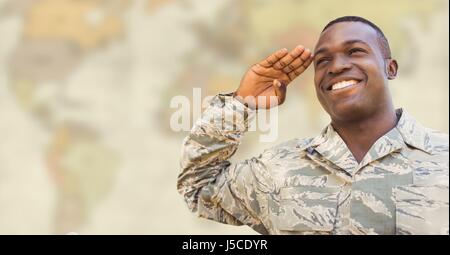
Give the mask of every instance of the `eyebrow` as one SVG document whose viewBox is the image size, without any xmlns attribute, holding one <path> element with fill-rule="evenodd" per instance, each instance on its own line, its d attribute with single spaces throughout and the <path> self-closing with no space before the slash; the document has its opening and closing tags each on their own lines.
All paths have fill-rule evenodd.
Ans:
<svg viewBox="0 0 450 255">
<path fill-rule="evenodd" d="M 352 39 L 354 40 L 349 40 L 344 42 L 343 44 L 345 45 L 349 45 L 357 43 L 361 43 L 367 45 L 365 46 L 370 46 L 367 43 L 361 40 L 357 39 Z M 324 47 L 322 48 L 321 48 L 314 53 L 314 56 L 318 56 L 317 55 L 328 51 L 328 48 Z"/>
</svg>

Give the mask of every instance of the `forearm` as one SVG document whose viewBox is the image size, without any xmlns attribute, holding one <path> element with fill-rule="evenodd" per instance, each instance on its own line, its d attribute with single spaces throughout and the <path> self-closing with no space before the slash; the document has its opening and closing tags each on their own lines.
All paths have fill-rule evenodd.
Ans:
<svg viewBox="0 0 450 255">
<path fill-rule="evenodd" d="M 196 211 L 198 204 L 199 195 L 203 187 L 216 181 L 218 175 L 226 171 L 230 165 L 229 159 L 236 151 L 244 134 L 248 129 L 249 124 L 254 116 L 254 112 L 235 99 L 230 95 L 218 95 L 212 100 L 210 105 L 195 124 L 190 133 L 183 142 L 182 148 L 181 171 L 178 180 L 178 190 L 184 197 L 189 207 L 192 211 Z M 214 200 L 214 193 L 210 199 Z M 221 187 L 214 187 L 218 189 Z"/>
</svg>

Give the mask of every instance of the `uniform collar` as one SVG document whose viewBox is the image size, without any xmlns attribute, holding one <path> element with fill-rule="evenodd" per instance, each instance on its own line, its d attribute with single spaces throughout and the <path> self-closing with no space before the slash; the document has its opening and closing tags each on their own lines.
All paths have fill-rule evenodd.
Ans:
<svg viewBox="0 0 450 255">
<path fill-rule="evenodd" d="M 411 116 L 407 111 L 400 108 L 396 112 L 398 116 L 401 116 L 396 127 L 402 136 L 404 142 L 410 146 L 421 150 L 430 154 L 434 154 L 430 140 L 430 131 Z"/>
<path fill-rule="evenodd" d="M 354 157 L 343 140 L 330 124 L 317 136 L 311 140 L 307 147 L 310 152 L 314 150 L 329 161 L 340 168 L 353 175 L 360 169 L 371 162 L 379 159 L 393 152 L 401 149 L 408 145 L 426 152 L 432 154 L 432 149 L 429 143 L 429 135 L 427 129 L 420 124 L 411 116 L 401 108 L 396 110 L 397 117 L 399 115 L 399 120 L 395 128 L 392 129 L 375 142 L 359 164 Z"/>
</svg>

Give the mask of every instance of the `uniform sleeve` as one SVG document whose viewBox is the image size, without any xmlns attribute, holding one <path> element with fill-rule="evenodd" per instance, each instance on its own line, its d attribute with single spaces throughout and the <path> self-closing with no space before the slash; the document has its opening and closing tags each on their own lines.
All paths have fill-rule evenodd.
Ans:
<svg viewBox="0 0 450 255">
<path fill-rule="evenodd" d="M 272 182 L 264 162 L 269 155 L 266 153 L 254 158 L 232 165 L 228 160 L 236 151 L 243 135 L 248 129 L 249 124 L 256 113 L 229 95 L 219 95 L 213 98 L 210 105 L 195 124 L 190 133 L 183 141 L 182 149 L 181 172 L 178 178 L 177 187 L 191 211 L 201 217 L 232 225 L 248 225 L 259 233 L 266 234 L 267 230 L 263 223 L 268 214 L 267 197 L 273 189 Z"/>
</svg>

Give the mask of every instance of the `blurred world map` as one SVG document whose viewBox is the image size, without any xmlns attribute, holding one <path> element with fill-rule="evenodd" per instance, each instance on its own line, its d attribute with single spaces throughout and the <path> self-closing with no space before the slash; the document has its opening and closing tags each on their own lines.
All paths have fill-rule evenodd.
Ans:
<svg viewBox="0 0 450 255">
<path fill-rule="evenodd" d="M 180 94 L 191 98 L 193 87 L 201 88 L 202 96 L 234 91 L 247 68 L 275 50 L 284 47 L 291 49 L 300 43 L 312 49 L 323 27 L 330 20 L 343 15 L 362 15 L 380 26 L 389 39 L 394 57 L 399 60 L 399 77 L 390 84 L 396 107 L 403 107 L 425 125 L 448 133 L 448 71 L 449 65 L 448 0 L 377 0 L 282 0 L 183 0 L 0 0 L 0 234 L 62 234 L 73 232 L 84 234 L 254 234 L 249 228 L 228 226 L 200 219 L 190 213 L 176 190 L 181 141 L 187 133 L 171 131 L 169 121 L 174 109 L 169 107 L 171 98 Z M 290 86 L 287 101 L 279 110 L 279 135 L 276 143 L 259 143 L 256 131 L 248 134 L 233 161 L 245 159 L 279 142 L 292 138 L 314 136 L 330 121 L 317 101 L 313 85 L 313 72 L 310 68 Z"/>
</svg>

